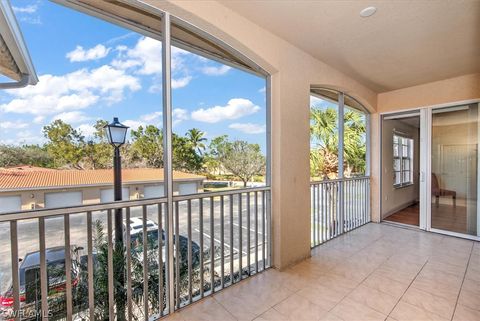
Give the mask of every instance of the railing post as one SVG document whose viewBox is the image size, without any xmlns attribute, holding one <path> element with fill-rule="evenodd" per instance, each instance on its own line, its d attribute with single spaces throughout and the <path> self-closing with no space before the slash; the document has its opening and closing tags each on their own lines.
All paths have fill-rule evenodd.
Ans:
<svg viewBox="0 0 480 321">
<path fill-rule="evenodd" d="M 175 308 L 174 269 L 174 255 L 173 232 L 173 190 L 172 153 L 172 111 L 171 88 L 171 44 L 170 13 L 164 12 L 162 22 L 163 39 L 162 48 L 162 71 L 163 111 L 164 115 L 163 122 L 164 168 L 164 172 L 167 201 L 167 217 L 166 224 L 168 241 L 166 250 L 168 278 L 166 283 L 168 288 L 167 294 L 168 298 L 169 313 L 173 312 Z"/>
<path fill-rule="evenodd" d="M 343 182 L 344 174 L 344 109 L 344 94 L 339 92 L 338 102 L 339 106 L 338 125 L 338 142 L 339 146 L 338 151 L 338 176 L 340 180 L 338 182 L 338 191 L 337 212 L 338 216 L 337 219 L 339 226 L 337 229 L 338 234 L 342 234 L 345 230 L 344 223 L 344 180 Z"/>
</svg>

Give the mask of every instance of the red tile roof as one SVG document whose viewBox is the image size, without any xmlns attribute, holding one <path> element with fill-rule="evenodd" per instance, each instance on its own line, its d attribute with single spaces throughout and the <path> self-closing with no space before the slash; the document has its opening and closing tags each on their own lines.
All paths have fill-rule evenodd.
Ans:
<svg viewBox="0 0 480 321">
<path fill-rule="evenodd" d="M 113 169 L 85 170 L 56 170 L 40 168 L 31 169 L 5 168 L 0 170 L 0 190 L 24 189 L 33 188 L 35 189 L 40 188 L 64 187 L 96 185 L 109 185 L 113 184 Z M 122 180 L 124 183 L 147 182 L 159 182 L 164 180 L 164 170 L 161 168 L 136 168 L 134 169 L 122 169 Z M 201 180 L 206 177 L 198 175 L 178 171 L 174 171 L 173 176 L 174 180 Z"/>
</svg>

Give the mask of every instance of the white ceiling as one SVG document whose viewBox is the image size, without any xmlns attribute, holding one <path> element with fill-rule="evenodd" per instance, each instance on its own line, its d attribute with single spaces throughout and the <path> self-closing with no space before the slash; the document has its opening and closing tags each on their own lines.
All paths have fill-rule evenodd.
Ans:
<svg viewBox="0 0 480 321">
<path fill-rule="evenodd" d="M 480 0 L 455 0 L 375 1 L 355 0 L 343 1 L 325 0 L 321 1 L 241 0 L 223 0 L 221 3 L 257 24 L 267 29 L 314 56 L 361 82 L 378 93 L 471 73 L 480 72 Z M 361 18 L 358 13 L 367 6 L 377 6 L 377 12 L 369 18 Z"/>
</svg>

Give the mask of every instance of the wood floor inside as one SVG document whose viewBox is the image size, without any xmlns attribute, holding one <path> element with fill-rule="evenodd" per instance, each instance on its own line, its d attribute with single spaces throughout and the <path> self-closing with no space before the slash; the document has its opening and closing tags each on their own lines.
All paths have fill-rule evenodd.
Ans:
<svg viewBox="0 0 480 321">
<path fill-rule="evenodd" d="M 419 203 L 416 203 L 392 214 L 385 218 L 383 219 L 386 221 L 399 223 L 417 226 L 419 226 Z"/>
<path fill-rule="evenodd" d="M 476 222 L 468 222 L 467 217 L 467 208 L 466 206 L 441 203 L 439 204 L 432 203 L 431 208 L 431 227 L 437 229 L 459 233 L 466 234 L 476 235 Z M 416 226 L 419 226 L 419 218 L 420 216 L 419 203 L 416 203 L 386 217 L 384 221 L 399 223 Z"/>
</svg>

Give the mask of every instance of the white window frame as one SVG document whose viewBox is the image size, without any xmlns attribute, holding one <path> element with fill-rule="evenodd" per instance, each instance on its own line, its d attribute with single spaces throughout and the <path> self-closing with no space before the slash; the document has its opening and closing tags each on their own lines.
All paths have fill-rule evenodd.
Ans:
<svg viewBox="0 0 480 321">
<path fill-rule="evenodd" d="M 400 188 L 412 185 L 414 184 L 413 180 L 414 148 L 414 142 L 413 138 L 401 133 L 393 131 L 393 136 L 392 144 L 393 168 L 393 186 L 396 188 Z M 396 171 L 395 162 L 397 160 L 399 160 L 400 169 Z M 395 176 L 398 174 L 400 177 L 400 182 L 396 183 Z M 395 145 L 398 145 L 398 155 L 395 155 Z M 408 168 L 405 167 L 404 164 L 407 159 L 408 161 Z M 405 179 L 405 175 L 408 171 L 407 179 Z M 406 147 L 406 151 L 404 154 L 404 148 L 402 147 Z"/>
</svg>

